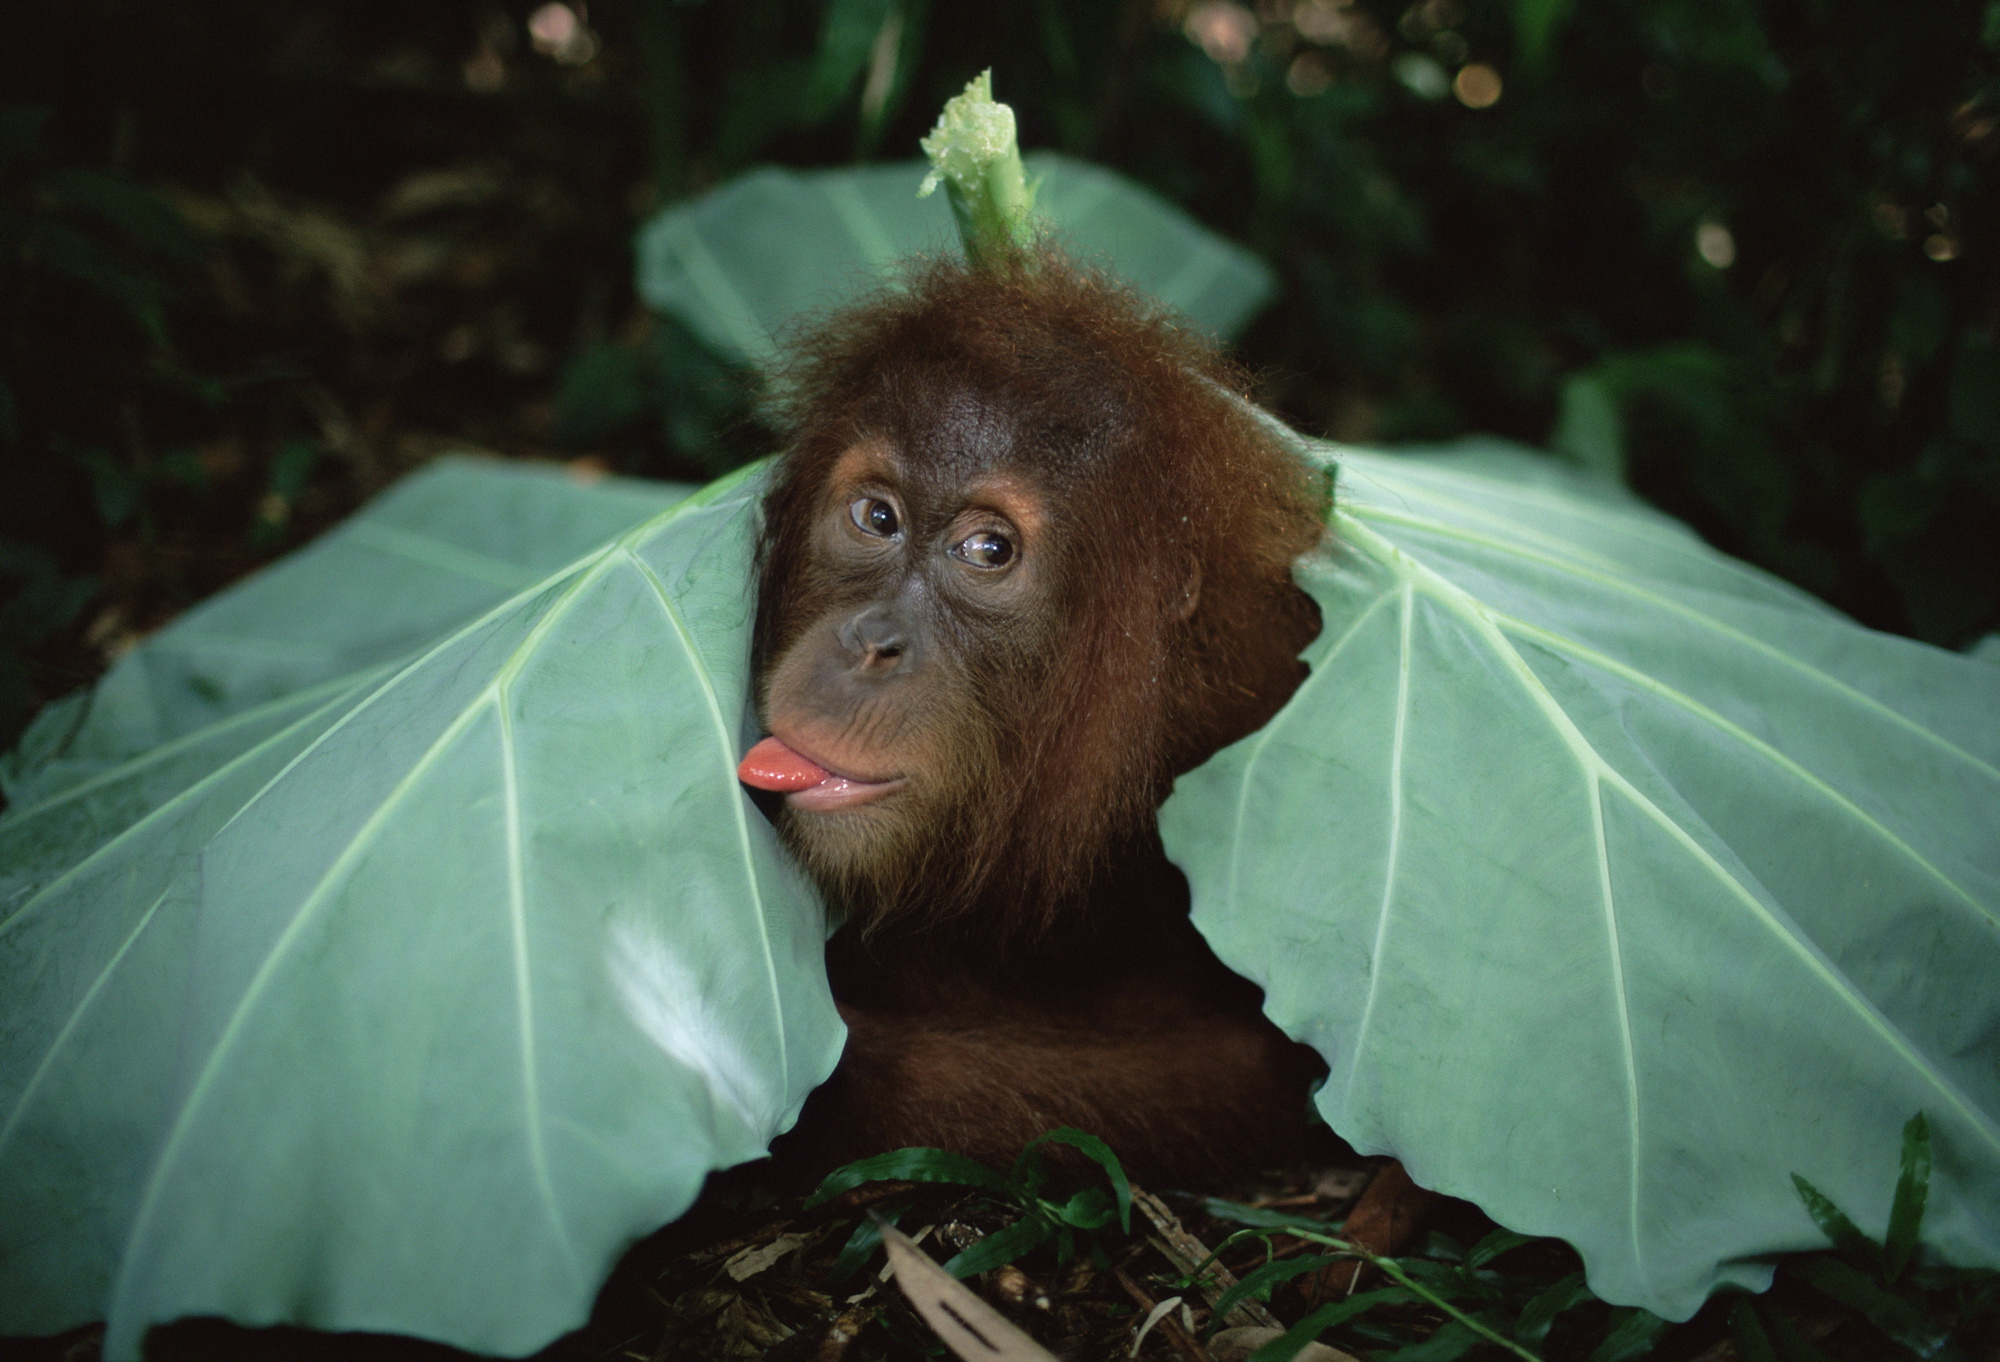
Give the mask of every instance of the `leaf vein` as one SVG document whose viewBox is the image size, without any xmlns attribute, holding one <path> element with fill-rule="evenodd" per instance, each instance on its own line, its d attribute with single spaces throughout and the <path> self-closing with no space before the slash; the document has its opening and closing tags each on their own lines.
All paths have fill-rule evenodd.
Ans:
<svg viewBox="0 0 2000 1362">
<path fill-rule="evenodd" d="M 1381 560 L 1422 583 L 1427 593 L 1486 635 L 1493 650 L 1580 763 L 1587 763 L 1693 857 L 1702 868 L 1735 898 L 1831 992 L 1966 1120 L 1994 1148 L 2000 1151 L 2000 1129 L 1972 1102 L 1810 943 L 1789 927 L 1767 903 L 1720 864 L 1714 856 L 1599 754 L 1505 637 L 1495 612 L 1441 575 L 1356 521 L 1349 525 L 1350 536 L 1369 545 Z"/>
<path fill-rule="evenodd" d="M 85 991 L 50 1043 L 48 1048 L 20 1092 L 5 1122 L 0 1124 L 0 1153 L 4 1151 L 42 1082 L 53 1068 L 56 1056 L 62 1051 L 107 982 L 142 935 L 172 890 L 162 892 L 145 911 Z"/>
<path fill-rule="evenodd" d="M 547 1217 L 571 1273 L 580 1276 L 581 1268 L 558 1203 L 547 1155 L 536 1053 L 536 1027 L 526 914 L 525 868 L 520 809 L 517 752 L 511 709 L 513 676 L 496 689 L 493 702 L 502 770 L 504 831 L 508 894 L 507 906 L 519 1033 L 524 1113 L 531 1164 Z"/>
<path fill-rule="evenodd" d="M 1500 612 L 1494 613 L 1501 627 L 1609 672 L 1683 710 L 1731 738 L 1841 809 L 1960 899 L 1993 926 L 2000 929 L 2000 916 L 1886 825 L 1804 765 L 1688 695 L 1614 659 L 1553 632 Z"/>
<path fill-rule="evenodd" d="M 1243 763 L 1235 812 L 1235 830 L 1231 845 L 1228 902 L 1236 902 L 1245 836 L 1252 776 L 1282 723 L 1275 718 L 1263 726 L 1250 740 Z M 1332 670 L 1332 664 L 1378 610 L 1397 594 L 1385 589 L 1357 617 L 1327 651 L 1316 660 L 1308 675 L 1287 705 L 1294 713 L 1304 711 L 1297 703 L 1297 696 L 1317 687 Z"/>
<path fill-rule="evenodd" d="M 1399 626 L 1398 683 L 1390 752 L 1388 835 L 1382 892 L 1371 954 L 1368 987 L 1348 1059 L 1348 1074 L 1342 1105 L 1351 1111 L 1354 1086 L 1371 1028 L 1384 965 L 1383 960 L 1400 864 L 1403 799 L 1403 762 L 1412 656 L 1414 597 L 1413 583 L 1406 577 L 1398 594 Z"/>
<path fill-rule="evenodd" d="M 785 1044 L 786 1031 L 784 1002 L 770 936 L 769 919 L 761 881 L 754 871 L 755 853 L 745 811 L 747 799 L 737 790 L 732 805 L 734 826 L 751 901 L 754 906 L 776 1032 L 780 1067 L 780 1090 L 789 1096 L 792 1089 L 789 1047 Z M 718 690 L 685 620 L 657 573 L 628 546 L 623 550 L 627 558 L 636 565 L 682 645 L 701 690 L 724 762 L 733 770 L 736 762 L 737 737 L 724 718 Z"/>
<path fill-rule="evenodd" d="M 1386 511 L 1369 509 L 1348 513 L 1401 524 L 1541 564 L 1553 570 L 1583 578 L 1676 615 L 1803 674 L 1859 706 L 1913 732 L 1999 783 L 1999 770 L 1906 715 L 1812 665 L 1745 632 L 1683 604 L 1613 576 L 1597 573 L 1572 563 L 1493 538 Z"/>
<path fill-rule="evenodd" d="M 290 954 L 306 927 L 358 863 L 392 813 L 487 705 L 493 704 L 499 688 L 522 668 L 525 658 L 588 586 L 603 574 L 612 556 L 601 550 L 594 559 L 585 559 L 562 575 L 574 578 L 489 682 L 423 752 L 336 855 L 301 900 L 230 1012 L 180 1105 L 143 1186 L 110 1296 L 109 1314 L 115 1322 L 124 1318 L 138 1247 L 150 1231 L 161 1192 L 191 1130 L 195 1113 L 203 1106 L 222 1063 L 273 980 L 280 962 Z M 297 757 L 243 807 L 256 803 L 309 753 L 363 709 L 417 670 L 419 659 L 382 686 Z M 449 640 L 425 655 L 426 659 L 448 645 Z"/>
<path fill-rule="evenodd" d="M 1626 1084 L 1628 1160 L 1628 1226 L 1635 1269 L 1644 1275 L 1645 1250 L 1640 1229 L 1641 1143 L 1640 1097 L 1638 1069 L 1618 910 L 1612 884 L 1600 773 L 1595 764 L 1584 766 L 1600 895 L 1603 909 L 1619 1032 L 1620 1051 Z"/>
</svg>

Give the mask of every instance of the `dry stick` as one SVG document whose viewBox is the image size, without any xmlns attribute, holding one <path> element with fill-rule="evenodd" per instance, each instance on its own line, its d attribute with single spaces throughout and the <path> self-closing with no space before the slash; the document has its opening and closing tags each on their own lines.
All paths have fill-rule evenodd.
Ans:
<svg viewBox="0 0 2000 1362">
<path fill-rule="evenodd" d="M 1211 1355 L 1182 1325 L 1180 1321 L 1171 1312 L 1160 1320 L 1159 1326 L 1173 1342 L 1188 1362 L 1213 1362 Z M 1151 1314 L 1157 1305 L 1123 1267 L 1114 1270 L 1114 1274 L 1123 1289 L 1132 1297 L 1139 1308 L 1142 1318 Z"/>
<path fill-rule="evenodd" d="M 1212 1305 L 1238 1281 L 1221 1263 L 1211 1261 L 1213 1256 L 1202 1242 L 1186 1230 L 1167 1206 L 1152 1194 L 1133 1183 L 1131 1187 L 1132 1203 L 1142 1211 L 1160 1233 L 1150 1240 L 1177 1270 L 1192 1279 L 1207 1264 L 1200 1280 L 1193 1282 Z M 1224 1318 L 1227 1324 L 1239 1327 L 1284 1328 L 1275 1316 L 1260 1302 L 1246 1298 L 1231 1309 Z"/>
</svg>

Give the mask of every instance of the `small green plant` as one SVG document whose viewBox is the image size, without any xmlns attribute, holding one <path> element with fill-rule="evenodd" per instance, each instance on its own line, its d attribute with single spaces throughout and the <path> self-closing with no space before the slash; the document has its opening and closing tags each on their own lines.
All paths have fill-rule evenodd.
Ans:
<svg viewBox="0 0 2000 1362">
<path fill-rule="evenodd" d="M 805 1206 L 822 1206 L 869 1183 L 929 1183 L 961 1193 L 944 1215 L 1003 1225 L 944 1263 L 960 1279 L 1020 1261 L 1045 1248 L 1063 1265 L 1084 1259 L 1100 1272 L 1078 1271 L 1043 1289 L 1056 1305 L 1046 1325 L 1070 1309 L 1065 1336 L 1080 1337 L 1076 1305 L 1089 1300 L 1091 1322 L 1122 1318 L 1127 1335 L 1136 1320 L 1116 1291 L 1104 1292 L 1113 1267 L 1192 1307 L 1198 1339 L 1242 1324 L 1250 1302 L 1266 1302 L 1284 1330 L 1251 1355 L 1252 1362 L 1289 1362 L 1317 1338 L 1374 1362 L 1450 1362 L 1463 1357 L 1512 1357 L 1527 1362 L 1629 1362 L 1711 1355 L 1725 1337 L 1739 1362 L 1844 1362 L 1915 1358 L 1957 1362 L 1985 1356 L 2000 1318 L 2000 1273 L 1925 1264 L 1917 1252 L 1932 1170 L 1929 1124 L 1921 1114 L 1907 1124 L 1888 1228 L 1878 1242 L 1805 1178 L 1795 1179 L 1805 1207 L 1830 1240 L 1830 1251 L 1791 1255 L 1779 1262 L 1777 1288 L 1761 1296 L 1724 1293 L 1684 1324 L 1604 1301 L 1590 1289 L 1575 1253 L 1561 1242 L 1463 1220 L 1455 1234 L 1434 1230 L 1405 1254 L 1377 1256 L 1346 1237 L 1341 1219 L 1301 1213 L 1289 1201 L 1253 1206 L 1211 1195 L 1179 1211 L 1204 1247 L 1165 1270 L 1144 1239 L 1130 1233 L 1134 1192 L 1118 1158 L 1102 1141 L 1075 1129 L 1055 1130 L 1032 1143 L 1006 1172 L 940 1149 L 902 1149 L 850 1164 L 829 1175 Z M 895 1224 L 922 1202 L 923 1189 L 883 1188 L 842 1246 L 819 1271 L 827 1288 L 855 1278 L 882 1250 L 882 1224 Z M 1378 1275 L 1343 1297 L 1317 1299 L 1310 1283 L 1328 1268 L 1360 1261 Z M 935 1343 L 886 1315 L 879 1320 L 896 1356 L 935 1354 Z M 1102 1174 L 1075 1160 L 1045 1157 L 1060 1144 L 1088 1158 Z"/>
<path fill-rule="evenodd" d="M 1928 1119 L 1919 1111 L 1903 1130 L 1900 1170 L 1884 1237 L 1879 1241 L 1865 1234 L 1832 1200 L 1801 1175 L 1792 1177 L 1809 1214 L 1834 1246 L 1832 1252 L 1795 1256 L 1782 1264 L 1783 1275 L 1806 1284 L 1859 1317 L 1882 1336 L 1880 1357 L 1950 1358 L 1962 1356 L 1961 1343 L 2000 1309 L 2000 1272 L 1920 1265 L 1916 1253 L 1927 1200 L 1932 1160 Z M 1733 1305 L 1730 1324 L 1738 1356 L 1749 1362 L 1824 1362 L 1824 1357 L 1768 1299 L 1753 1303 L 1747 1296 Z"/>
<path fill-rule="evenodd" d="M 1403 1344 L 1391 1355 L 1403 1362 L 1447 1362 L 1487 1343 L 1528 1362 L 1540 1362 L 1535 1351 L 1560 1313 L 1594 1299 L 1578 1272 L 1540 1290 L 1524 1279 L 1504 1275 L 1489 1266 L 1499 1257 L 1536 1240 L 1506 1229 L 1495 1229 L 1468 1250 L 1441 1233 L 1429 1236 L 1420 1255 L 1392 1258 L 1375 1254 L 1337 1235 L 1330 1223 L 1212 1199 L 1205 1204 L 1210 1215 L 1247 1226 L 1221 1242 L 1188 1279 L 1194 1285 L 1221 1253 L 1240 1242 L 1264 1242 L 1268 1259 L 1216 1298 L 1209 1328 L 1218 1328 L 1229 1311 L 1245 1299 L 1267 1300 L 1279 1286 L 1356 1259 L 1374 1265 L 1392 1284 L 1317 1305 L 1285 1333 L 1253 1353 L 1253 1362 L 1287 1362 L 1320 1336 L 1340 1325 L 1358 1322 L 1378 1307 L 1426 1305 L 1446 1314 L 1445 1324 L 1413 1342 L 1395 1330 L 1363 1329 L 1366 1342 Z M 1640 1310 L 1617 1312 L 1591 1362 L 1621 1362 L 1644 1355 L 1668 1323 Z M 1323 1253 L 1276 1257 L 1271 1240 L 1282 1234 L 1326 1249 Z"/>
<path fill-rule="evenodd" d="M 962 1279 L 1016 1260 L 1053 1239 L 1060 1263 L 1077 1256 L 1079 1234 L 1089 1237 L 1092 1257 L 1101 1263 L 1103 1256 L 1095 1237 L 1115 1220 L 1121 1232 L 1130 1231 L 1131 1187 L 1119 1159 L 1101 1139 L 1068 1126 L 1051 1131 L 1028 1144 L 1005 1175 L 975 1160 L 935 1148 L 905 1148 L 851 1163 L 831 1173 L 806 1202 L 807 1210 L 869 1182 L 904 1181 L 957 1185 L 982 1191 L 1021 1210 L 1019 1220 L 957 1254 L 943 1266 Z M 1050 1143 L 1071 1147 L 1102 1168 L 1107 1185 L 1088 1185 L 1064 1194 L 1064 1182 L 1042 1152 Z M 878 1224 L 864 1219 L 837 1260 L 832 1273 L 837 1280 L 849 1275 L 871 1256 L 882 1240 Z M 885 1209 L 882 1216 L 893 1224 L 907 1205 Z"/>
</svg>

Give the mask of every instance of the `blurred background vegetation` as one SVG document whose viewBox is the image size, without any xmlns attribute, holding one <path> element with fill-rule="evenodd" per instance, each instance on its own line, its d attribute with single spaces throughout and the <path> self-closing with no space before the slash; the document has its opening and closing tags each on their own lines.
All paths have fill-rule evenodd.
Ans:
<svg viewBox="0 0 2000 1362">
<path fill-rule="evenodd" d="M 2000 626 L 2000 253 L 1995 173 L 2000 138 L 2000 3 L 1975 0 L 1037 0 L 970 6 L 911 0 L 204 0 L 13 0 L 0 76 L 0 746 L 41 703 L 76 686 L 178 610 L 301 541 L 434 452 L 467 446 L 641 475 L 701 478 L 763 451 L 748 380 L 634 299 L 630 238 L 653 211 L 765 161 L 805 167 L 909 156 L 943 100 L 989 64 L 1030 148 L 1053 147 L 1119 168 L 1260 253 L 1280 272 L 1281 296 L 1242 340 L 1269 402 L 1305 429 L 1368 442 L 1499 431 L 1625 481 L 1722 547 L 1782 574 L 1870 624 L 1957 648 Z"/>
</svg>

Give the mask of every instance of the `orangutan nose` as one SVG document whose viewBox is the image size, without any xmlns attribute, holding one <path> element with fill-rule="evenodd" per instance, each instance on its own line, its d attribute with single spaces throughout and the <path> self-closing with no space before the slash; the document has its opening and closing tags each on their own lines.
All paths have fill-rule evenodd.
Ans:
<svg viewBox="0 0 2000 1362">
<path fill-rule="evenodd" d="M 878 677 L 906 674 L 915 670 L 918 660 L 914 632 L 906 627 L 898 611 L 876 603 L 853 615 L 838 628 L 838 638 L 857 672 Z"/>
</svg>

